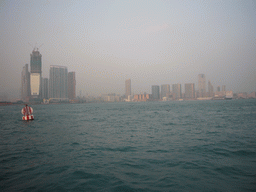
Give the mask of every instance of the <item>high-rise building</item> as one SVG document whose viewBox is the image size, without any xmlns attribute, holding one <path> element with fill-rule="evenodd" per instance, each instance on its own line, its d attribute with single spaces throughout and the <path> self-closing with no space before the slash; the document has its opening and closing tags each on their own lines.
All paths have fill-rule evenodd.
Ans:
<svg viewBox="0 0 256 192">
<path fill-rule="evenodd" d="M 209 97 L 213 97 L 214 95 L 214 90 L 213 86 L 209 80 L 208 82 L 208 95 Z"/>
<path fill-rule="evenodd" d="M 220 92 L 220 86 L 217 87 L 217 92 Z"/>
<path fill-rule="evenodd" d="M 163 84 L 165 85 L 161 85 L 161 99 L 164 97 L 168 97 L 170 92 L 170 85 L 168 84 Z"/>
<path fill-rule="evenodd" d="M 152 85 L 152 99 L 156 100 L 160 99 L 160 97 L 159 86 L 157 85 Z"/>
<path fill-rule="evenodd" d="M 195 87 L 194 83 L 186 83 L 185 86 L 185 98 L 188 99 L 194 99 L 195 97 Z"/>
<path fill-rule="evenodd" d="M 226 86 L 224 85 L 222 85 L 222 91 L 225 92 L 226 90 Z"/>
<path fill-rule="evenodd" d="M 34 49 L 30 55 L 30 84 L 31 98 L 40 98 L 41 96 L 41 92 L 40 94 L 41 88 L 41 76 L 42 72 L 41 67 L 42 69 L 42 64 L 41 60 L 42 56 L 38 50 L 39 49 Z"/>
<path fill-rule="evenodd" d="M 125 82 L 125 96 L 128 100 L 128 96 L 131 95 L 131 79 L 127 79 Z"/>
<path fill-rule="evenodd" d="M 60 98 L 58 99 L 68 98 L 68 87 L 67 83 L 68 79 L 68 74 L 67 67 L 63 66 L 59 66 L 53 65 L 51 66 L 50 67 L 50 71 L 49 88 L 49 98 Z"/>
<path fill-rule="evenodd" d="M 198 77 L 198 93 L 199 93 L 198 97 L 205 97 L 206 95 L 206 79 L 204 74 L 199 74 Z"/>
<path fill-rule="evenodd" d="M 41 80 L 41 84 L 42 92 L 41 90 L 42 95 L 41 93 L 42 97 L 40 98 L 44 99 L 48 99 L 49 97 L 49 88 L 48 90 L 49 83 L 48 78 L 42 78 Z"/>
<path fill-rule="evenodd" d="M 178 99 L 182 98 L 182 95 L 181 84 L 174 84 L 173 83 L 172 88 L 173 99 Z"/>
<path fill-rule="evenodd" d="M 21 98 L 24 102 L 25 101 L 29 100 L 30 94 L 30 74 L 28 70 L 28 64 L 26 64 L 23 68 L 21 75 Z"/>
<path fill-rule="evenodd" d="M 71 99 L 75 99 L 76 97 L 76 83 L 75 72 L 68 72 L 68 98 Z"/>
</svg>

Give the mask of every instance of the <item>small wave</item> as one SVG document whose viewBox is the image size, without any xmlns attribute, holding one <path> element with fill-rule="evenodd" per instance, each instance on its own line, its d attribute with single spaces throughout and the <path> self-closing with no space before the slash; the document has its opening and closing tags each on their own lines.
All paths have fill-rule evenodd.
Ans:
<svg viewBox="0 0 256 192">
<path fill-rule="evenodd" d="M 99 122 L 103 122 L 107 120 L 104 119 L 94 118 L 90 120 L 92 121 Z"/>
<path fill-rule="evenodd" d="M 215 148 L 211 151 L 216 155 L 219 155 L 227 157 L 229 157 L 231 153 L 230 154 L 231 151 L 225 149 Z"/>
<path fill-rule="evenodd" d="M 256 157 L 256 152 L 247 150 L 240 150 L 232 152 L 233 155 L 240 156 L 252 157 Z"/>
<path fill-rule="evenodd" d="M 116 152 L 114 151 L 121 152 L 132 152 L 136 151 L 136 148 L 135 147 L 125 146 L 127 147 L 123 147 L 111 148 L 98 148 L 98 150 L 105 151 L 111 151 Z"/>
<path fill-rule="evenodd" d="M 166 167 L 170 167 L 168 168 L 172 167 L 176 167 L 180 165 L 180 163 L 178 162 L 169 162 L 171 163 L 167 163 L 166 166 Z"/>
<path fill-rule="evenodd" d="M 75 142 L 70 145 L 81 145 L 79 143 Z"/>
<path fill-rule="evenodd" d="M 72 173 L 72 174 L 75 178 L 79 179 L 77 178 L 84 179 L 88 179 L 97 178 L 100 176 L 97 174 L 88 173 L 86 172 L 81 170 L 77 170 Z"/>
<path fill-rule="evenodd" d="M 136 190 L 130 187 L 131 186 L 124 185 L 120 185 L 122 186 L 117 186 L 113 188 L 113 191 L 119 192 L 122 191 L 128 192 L 129 191 L 143 191 L 141 188 L 140 190 L 136 189 Z"/>
<path fill-rule="evenodd" d="M 164 150 L 160 150 L 162 149 L 158 150 L 148 150 L 145 152 L 154 153 L 168 153 L 170 151 Z"/>
<path fill-rule="evenodd" d="M 66 171 L 71 167 L 69 166 L 57 166 L 59 167 L 54 167 L 47 171 L 46 174 L 50 175 L 53 174 L 59 174 Z"/>
<path fill-rule="evenodd" d="M 215 168 L 215 172 L 216 171 L 224 175 L 240 175 L 244 172 L 242 170 L 237 168 L 233 166 L 232 167 L 230 166 L 223 166 Z"/>
<path fill-rule="evenodd" d="M 170 125 L 177 125 L 175 123 L 171 122 L 163 124 L 167 126 Z"/>
</svg>

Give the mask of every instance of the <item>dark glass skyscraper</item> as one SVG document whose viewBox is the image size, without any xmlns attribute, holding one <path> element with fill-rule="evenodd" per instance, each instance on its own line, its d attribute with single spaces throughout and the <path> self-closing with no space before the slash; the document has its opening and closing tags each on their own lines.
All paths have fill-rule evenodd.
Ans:
<svg viewBox="0 0 256 192">
<path fill-rule="evenodd" d="M 156 100 L 160 99 L 160 97 L 159 86 L 157 85 L 152 85 L 152 99 Z"/>
<path fill-rule="evenodd" d="M 54 65 L 50 66 L 50 71 L 49 88 L 49 98 L 54 98 L 63 99 L 68 98 L 68 84 L 67 86 L 68 78 L 68 74 L 67 67 L 63 66 L 52 66 Z"/>
<path fill-rule="evenodd" d="M 181 84 L 174 84 L 172 85 L 173 99 L 181 99 L 182 97 L 182 95 Z"/>
<path fill-rule="evenodd" d="M 76 97 L 76 83 L 75 72 L 68 72 L 68 98 L 71 99 L 75 99 Z"/>
<path fill-rule="evenodd" d="M 35 50 L 35 48 L 32 52 L 30 59 L 30 65 L 31 73 L 40 73 L 41 75 L 42 71 L 42 65 L 41 60 L 42 56 L 38 50 L 39 49 Z"/>
<path fill-rule="evenodd" d="M 41 98 L 44 99 L 48 99 L 48 92 L 49 94 L 48 87 L 49 83 L 48 82 L 48 78 L 42 78 L 41 81 L 41 89 L 42 87 L 41 92 L 41 96 L 42 94 Z"/>
<path fill-rule="evenodd" d="M 164 97 L 168 97 L 170 92 L 170 85 L 168 84 L 164 84 L 166 85 L 161 85 L 161 99 Z"/>
<path fill-rule="evenodd" d="M 26 64 L 23 68 L 21 76 L 21 99 L 24 101 L 28 101 L 28 100 L 30 96 L 30 74 L 28 70 L 28 64 Z"/>
<path fill-rule="evenodd" d="M 185 98 L 188 99 L 194 99 L 195 97 L 195 87 L 194 83 L 186 83 L 185 86 Z"/>
</svg>

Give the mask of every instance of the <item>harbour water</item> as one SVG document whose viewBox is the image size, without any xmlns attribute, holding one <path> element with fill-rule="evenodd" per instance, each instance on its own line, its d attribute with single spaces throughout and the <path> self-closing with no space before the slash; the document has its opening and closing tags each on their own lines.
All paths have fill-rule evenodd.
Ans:
<svg viewBox="0 0 256 192">
<path fill-rule="evenodd" d="M 0 106 L 0 191 L 256 191 L 256 100 L 223 100 L 221 101 L 182 101 L 126 103 L 97 103 L 79 104 L 33 105 L 35 121 L 22 121 L 21 106 Z"/>
</svg>

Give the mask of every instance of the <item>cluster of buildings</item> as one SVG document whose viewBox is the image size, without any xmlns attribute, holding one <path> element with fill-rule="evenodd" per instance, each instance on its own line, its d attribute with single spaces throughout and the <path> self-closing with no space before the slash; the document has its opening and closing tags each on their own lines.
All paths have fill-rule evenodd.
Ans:
<svg viewBox="0 0 256 192">
<path fill-rule="evenodd" d="M 210 81 L 208 81 L 208 90 L 206 87 L 206 78 L 204 74 L 198 74 L 198 89 L 196 89 L 194 83 L 185 83 L 184 88 L 185 92 L 182 92 L 182 84 L 172 84 L 172 87 L 168 84 L 164 84 L 160 86 L 158 85 L 152 85 L 151 88 L 152 91 L 150 95 L 149 93 L 131 95 L 131 79 L 125 80 L 125 101 L 133 101 L 137 102 L 142 101 L 157 101 L 180 100 L 218 100 L 227 99 L 256 98 L 255 91 L 250 94 L 243 93 L 235 94 L 231 91 L 226 91 L 226 85 L 218 86 L 215 92 L 214 88 Z"/>
<path fill-rule="evenodd" d="M 54 65 L 50 66 L 49 74 L 49 78 L 42 78 L 42 56 L 38 50 L 35 47 L 30 56 L 30 73 L 28 63 L 23 67 L 21 75 L 21 100 L 24 102 L 34 102 L 38 103 L 45 102 L 43 103 L 54 102 L 73 102 L 76 97 L 76 83 L 75 72 L 68 72 L 67 67 Z"/>
<path fill-rule="evenodd" d="M 235 99 L 239 99 L 256 98 L 256 92 L 252 92 L 251 94 L 244 93 L 240 93 L 236 94 L 231 91 L 227 91 L 225 85 L 217 86 L 216 91 L 214 91 L 214 88 L 210 81 L 206 84 L 206 78 L 204 74 L 198 74 L 198 88 L 196 89 L 194 83 L 184 83 L 184 92 L 182 92 L 182 84 L 171 84 L 173 85 L 166 84 L 160 85 L 162 86 L 156 85 L 151 85 L 151 94 L 147 93 L 137 94 L 132 94 L 131 79 L 125 80 L 125 91 L 124 95 L 117 94 L 113 93 L 107 94 L 102 94 L 97 97 L 86 97 L 86 102 L 124 102 L 122 101 L 131 102 L 154 101 L 182 100 L 214 100 Z"/>
</svg>

